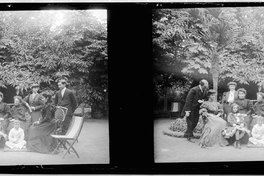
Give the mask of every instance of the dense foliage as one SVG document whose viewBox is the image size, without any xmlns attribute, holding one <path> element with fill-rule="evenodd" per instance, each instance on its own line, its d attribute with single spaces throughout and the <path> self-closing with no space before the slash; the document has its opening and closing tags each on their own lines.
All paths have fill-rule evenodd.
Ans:
<svg viewBox="0 0 264 176">
<path fill-rule="evenodd" d="M 186 74 L 192 75 L 197 74 L 211 75 L 213 82 L 214 89 L 218 90 L 218 83 L 227 78 L 231 78 L 236 81 L 247 84 L 250 82 L 258 84 L 259 86 L 263 85 L 264 71 L 263 62 L 264 40 L 263 36 L 264 27 L 263 22 L 264 16 L 264 8 L 259 8 L 250 7 L 246 8 L 204 8 L 182 9 L 159 9 L 153 12 L 153 42 L 157 49 L 162 51 L 155 57 L 166 58 L 172 62 L 179 61 L 185 64 L 181 71 Z"/>
<path fill-rule="evenodd" d="M 7 85 L 18 86 L 22 90 L 28 90 L 32 83 L 40 83 L 44 89 L 49 89 L 56 90 L 57 86 L 56 79 L 63 76 L 67 77 L 70 83 L 70 87 L 75 89 L 78 96 L 79 103 L 100 104 L 105 101 L 107 88 L 107 30 L 106 21 L 102 22 L 95 18 L 89 10 L 85 11 L 55 11 L 52 10 L 48 11 L 36 11 L 24 12 L 20 11 L 12 12 L 0 12 L 0 60 L 0 86 L 4 87 Z"/>
</svg>

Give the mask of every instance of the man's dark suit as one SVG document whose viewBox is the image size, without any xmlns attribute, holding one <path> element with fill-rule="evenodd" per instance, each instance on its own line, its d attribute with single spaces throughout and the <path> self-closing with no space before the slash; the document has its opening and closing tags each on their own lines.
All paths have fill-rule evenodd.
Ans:
<svg viewBox="0 0 264 176">
<path fill-rule="evenodd" d="M 181 114 L 182 118 L 185 114 L 185 111 L 191 111 L 189 116 L 186 118 L 187 124 L 187 129 L 185 133 L 185 135 L 186 137 L 193 136 L 193 131 L 195 128 L 198 122 L 199 118 L 199 112 L 201 103 L 198 102 L 198 100 L 203 100 L 205 99 L 207 95 L 207 91 L 202 91 L 199 86 L 194 86 L 196 87 L 191 88 L 187 96 L 186 101 Z"/>
<path fill-rule="evenodd" d="M 62 106 L 68 108 L 68 110 L 65 119 L 63 123 L 62 130 L 63 130 L 62 134 L 65 134 L 67 131 L 69 126 L 72 119 L 72 116 L 74 112 L 77 107 L 77 101 L 73 91 L 69 89 L 66 89 L 62 98 L 61 91 L 62 90 L 57 91 L 55 95 L 55 105 L 58 106 Z"/>
</svg>

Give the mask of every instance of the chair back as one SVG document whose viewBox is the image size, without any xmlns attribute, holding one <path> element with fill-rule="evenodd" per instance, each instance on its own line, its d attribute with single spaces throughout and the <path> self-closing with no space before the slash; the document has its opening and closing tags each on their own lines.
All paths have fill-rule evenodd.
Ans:
<svg viewBox="0 0 264 176">
<path fill-rule="evenodd" d="M 84 117 L 78 116 L 73 116 L 71 123 L 65 136 L 67 136 L 69 138 L 77 139 L 80 133 L 83 126 L 84 121 Z"/>
<path fill-rule="evenodd" d="M 62 123 L 65 119 L 66 115 L 68 111 L 68 108 L 60 106 L 56 106 L 55 117 L 55 119 L 61 121 Z"/>
</svg>

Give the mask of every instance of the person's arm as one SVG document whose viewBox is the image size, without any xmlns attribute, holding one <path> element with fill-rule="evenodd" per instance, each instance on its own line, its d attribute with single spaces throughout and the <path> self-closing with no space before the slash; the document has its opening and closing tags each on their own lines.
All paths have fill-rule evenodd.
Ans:
<svg viewBox="0 0 264 176">
<path fill-rule="evenodd" d="M 13 133 L 13 129 L 11 129 L 9 133 L 8 138 L 10 142 L 15 142 L 14 134 Z"/>
<path fill-rule="evenodd" d="M 55 92 L 55 96 L 54 105 L 57 106 L 58 104 L 58 94 L 59 93 Z"/>
<path fill-rule="evenodd" d="M 226 100 L 226 92 L 224 92 L 222 96 L 221 103 L 222 104 L 224 104 Z"/>
<path fill-rule="evenodd" d="M 44 103 L 43 98 L 41 95 L 37 95 L 39 96 L 37 100 L 38 102 L 37 101 L 38 105 L 39 106 L 35 106 L 34 109 L 35 111 L 40 110 L 44 107 Z"/>
<path fill-rule="evenodd" d="M 18 141 L 19 142 L 23 141 L 25 136 L 24 131 L 25 130 L 21 129 Z"/>
<path fill-rule="evenodd" d="M 20 99 L 21 101 L 22 106 L 23 105 L 27 108 L 28 108 L 29 111 L 32 112 L 32 110 L 30 106 L 27 102 L 22 99 Z"/>
<path fill-rule="evenodd" d="M 185 103 L 185 107 L 184 110 L 187 111 L 191 111 L 191 104 L 192 104 L 195 93 L 195 90 L 193 89 L 191 89 L 187 95 Z"/>
<path fill-rule="evenodd" d="M 76 96 L 75 96 L 73 91 L 70 92 L 70 97 L 72 109 L 72 112 L 74 112 L 77 107 L 77 101 Z"/>
<path fill-rule="evenodd" d="M 236 121 L 235 123 L 234 117 L 232 113 L 229 113 L 227 117 L 227 125 L 230 126 L 236 126 Z"/>
<path fill-rule="evenodd" d="M 248 100 L 247 104 L 248 112 L 247 110 L 247 115 L 251 114 L 253 110 L 253 102 L 250 100 Z"/>
<path fill-rule="evenodd" d="M 4 107 L 4 114 L 3 118 L 6 119 L 10 117 L 10 108 L 9 107 L 5 102 Z"/>
</svg>

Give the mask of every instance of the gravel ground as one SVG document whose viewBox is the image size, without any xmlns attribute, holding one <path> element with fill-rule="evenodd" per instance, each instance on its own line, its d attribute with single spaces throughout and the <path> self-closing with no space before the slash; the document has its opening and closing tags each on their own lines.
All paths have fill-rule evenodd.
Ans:
<svg viewBox="0 0 264 176">
<path fill-rule="evenodd" d="M 154 141 L 155 161 L 156 163 L 173 162 L 206 162 L 213 161 L 211 162 L 232 161 L 264 161 L 264 148 L 249 148 L 246 146 L 242 146 L 242 149 L 236 149 L 232 146 L 220 147 L 212 147 L 204 149 L 200 148 L 197 143 L 193 143 L 189 142 L 184 138 L 177 138 L 163 135 L 162 131 L 168 129 L 169 126 L 172 120 L 168 119 L 159 119 L 154 121 Z"/>
<path fill-rule="evenodd" d="M 31 152 L 4 152 L 3 149 L 0 149 L 1 157 L 0 161 L 0 165 L 29 165 L 62 164 L 109 164 L 109 137 L 108 124 L 108 120 L 94 119 L 86 119 L 81 133 L 79 137 L 78 143 L 74 144 L 74 147 L 77 151 L 81 158 L 79 158 L 74 154 L 68 155 L 68 153 L 64 159 L 62 159 L 63 153 L 60 153 L 56 155 L 48 154 L 42 154 Z"/>
</svg>

